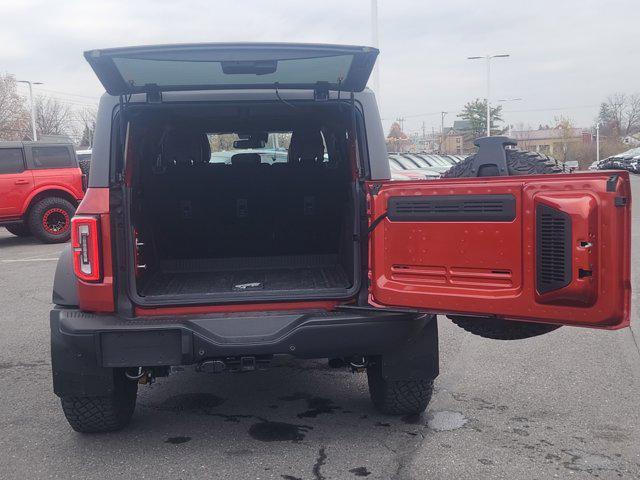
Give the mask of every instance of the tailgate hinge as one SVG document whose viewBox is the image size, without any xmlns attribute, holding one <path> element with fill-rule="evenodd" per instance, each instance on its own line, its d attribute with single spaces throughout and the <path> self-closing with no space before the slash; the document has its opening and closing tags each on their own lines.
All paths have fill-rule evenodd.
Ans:
<svg viewBox="0 0 640 480">
<path fill-rule="evenodd" d="M 157 104 L 162 103 L 162 92 L 157 84 L 145 84 L 146 98 L 146 102 L 152 104 Z"/>
</svg>

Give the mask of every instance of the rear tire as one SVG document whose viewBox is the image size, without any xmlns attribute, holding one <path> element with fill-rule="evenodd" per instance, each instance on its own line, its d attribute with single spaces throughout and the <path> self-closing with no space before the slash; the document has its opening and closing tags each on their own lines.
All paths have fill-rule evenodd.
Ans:
<svg viewBox="0 0 640 480">
<path fill-rule="evenodd" d="M 384 379 L 382 372 L 382 362 L 379 357 L 367 366 L 367 374 L 370 397 L 375 407 L 382 413 L 390 415 L 411 415 L 420 414 L 425 411 L 431 399 L 433 391 L 433 379 Z"/>
<path fill-rule="evenodd" d="M 75 206 L 66 199 L 58 197 L 48 197 L 41 200 L 32 207 L 29 216 L 28 224 L 31 231 L 35 237 L 45 243 L 61 243 L 69 240 L 71 232 L 71 219 L 75 212 Z"/>
<path fill-rule="evenodd" d="M 454 316 L 448 316 L 456 325 L 473 334 L 485 338 L 503 340 L 519 340 L 538 336 L 556 330 L 560 325 L 510 321 L 493 318 Z M 510 149 L 506 149 L 506 155 L 508 175 L 512 176 L 521 175 L 531 175 L 561 173 L 562 169 L 554 158 L 539 153 Z M 471 155 L 453 167 L 442 176 L 447 178 L 464 177 L 474 177 L 472 170 L 475 155 Z M 477 177 L 498 176 L 496 167 L 492 165 L 479 171 Z"/>
<path fill-rule="evenodd" d="M 68 422 L 74 430 L 83 433 L 100 433 L 120 430 L 129 424 L 135 408 L 138 382 L 127 379 L 122 371 L 116 370 L 114 374 L 114 389 L 111 395 L 107 396 L 88 397 L 78 396 L 61 398 L 63 411 Z"/>
<path fill-rule="evenodd" d="M 25 223 L 17 224 L 9 225 L 5 227 L 10 233 L 18 237 L 28 237 L 32 235 L 28 225 Z"/>
<path fill-rule="evenodd" d="M 554 158 L 546 155 L 533 152 L 511 149 L 505 149 L 508 173 L 509 176 L 561 173 L 562 169 Z M 443 174 L 444 178 L 499 176 L 497 170 L 493 165 L 479 171 L 477 175 L 473 175 L 472 170 L 472 166 L 475 159 L 475 155 L 470 155 Z"/>
</svg>

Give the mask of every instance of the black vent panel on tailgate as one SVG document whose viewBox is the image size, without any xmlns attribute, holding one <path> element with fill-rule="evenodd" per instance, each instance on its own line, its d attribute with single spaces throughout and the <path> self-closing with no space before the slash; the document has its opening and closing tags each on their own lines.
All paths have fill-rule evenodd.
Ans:
<svg viewBox="0 0 640 480">
<path fill-rule="evenodd" d="M 498 194 L 496 195 L 456 195 L 434 196 L 412 196 L 390 197 L 388 203 L 388 219 L 392 221 L 466 221 L 471 222 L 494 221 L 502 222 L 513 221 L 516 215 L 516 201 L 514 196 L 509 194 Z"/>
<path fill-rule="evenodd" d="M 571 282 L 572 276 L 571 220 L 569 214 L 539 203 L 536 208 L 536 290 L 541 294 L 565 287 Z"/>
</svg>

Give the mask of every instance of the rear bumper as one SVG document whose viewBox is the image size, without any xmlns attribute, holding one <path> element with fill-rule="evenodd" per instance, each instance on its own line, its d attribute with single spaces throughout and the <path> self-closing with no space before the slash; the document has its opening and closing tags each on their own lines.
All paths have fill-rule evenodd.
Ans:
<svg viewBox="0 0 640 480">
<path fill-rule="evenodd" d="M 313 311 L 194 315 L 179 317 L 162 317 L 125 319 L 114 315 L 103 315 L 82 312 L 76 309 L 53 309 L 50 314 L 54 391 L 59 395 L 96 395 L 105 393 L 104 384 L 111 382 L 112 368 L 123 367 L 189 365 L 211 358 L 287 354 L 302 358 L 319 358 L 358 355 L 382 355 L 402 350 L 411 340 L 425 337 L 425 331 L 436 326 L 431 316 L 402 313 L 360 311 L 338 312 Z M 437 331 L 431 340 L 435 342 L 435 355 L 437 356 Z M 422 352 L 431 356 L 434 352 Z"/>
</svg>

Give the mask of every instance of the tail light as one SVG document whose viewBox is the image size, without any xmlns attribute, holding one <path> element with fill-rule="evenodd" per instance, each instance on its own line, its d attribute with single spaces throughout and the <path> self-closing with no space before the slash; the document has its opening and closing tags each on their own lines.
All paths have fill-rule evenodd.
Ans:
<svg viewBox="0 0 640 480">
<path fill-rule="evenodd" d="M 99 218 L 90 216 L 77 216 L 72 219 L 72 245 L 74 261 L 74 272 L 79 279 L 84 281 L 95 282 L 101 280 L 101 255 L 99 243 Z"/>
</svg>

